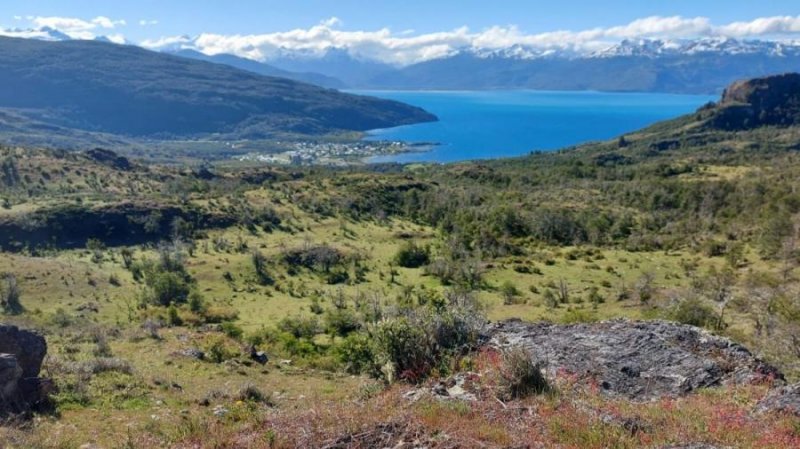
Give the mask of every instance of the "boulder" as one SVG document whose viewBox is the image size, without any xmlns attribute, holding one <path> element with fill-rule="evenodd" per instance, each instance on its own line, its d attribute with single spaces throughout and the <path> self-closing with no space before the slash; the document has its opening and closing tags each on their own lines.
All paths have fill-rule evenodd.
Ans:
<svg viewBox="0 0 800 449">
<path fill-rule="evenodd" d="M 0 324 L 0 353 L 10 354 L 14 355 L 23 371 L 22 377 L 37 377 L 41 369 L 42 364 L 47 351 L 47 345 L 44 337 L 32 331 L 22 330 L 15 326 Z"/>
<path fill-rule="evenodd" d="M 15 326 L 0 324 L 0 415 L 11 413 L 23 413 L 39 407 L 45 403 L 49 392 L 53 389 L 52 383 L 47 380 L 38 377 L 47 349 L 45 338 L 33 332 L 19 329 Z"/>
<path fill-rule="evenodd" d="M 269 360 L 269 356 L 265 352 L 257 350 L 258 349 L 254 347 L 250 347 L 250 359 L 262 365 L 267 364 Z"/>
<path fill-rule="evenodd" d="M 544 364 L 547 376 L 553 378 L 560 374 L 576 376 L 580 379 L 595 382 L 605 394 L 637 400 L 682 396 L 702 388 L 769 381 L 783 384 L 784 376 L 777 369 L 754 356 L 745 348 L 725 338 L 718 337 L 696 327 L 660 321 L 638 322 L 619 320 L 587 324 L 557 325 L 546 323 L 525 323 L 516 319 L 491 325 L 487 332 L 489 344 L 501 348 L 518 346 L 526 349 L 536 359 Z"/>
<path fill-rule="evenodd" d="M 797 383 L 773 390 L 763 399 L 756 405 L 755 409 L 756 413 L 764 413 L 775 412 L 791 414 L 800 417 L 800 383 Z"/>
</svg>

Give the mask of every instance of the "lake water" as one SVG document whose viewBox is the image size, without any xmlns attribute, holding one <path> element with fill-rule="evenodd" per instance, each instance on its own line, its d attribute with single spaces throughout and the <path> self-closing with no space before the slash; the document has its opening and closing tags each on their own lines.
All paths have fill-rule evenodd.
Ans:
<svg viewBox="0 0 800 449">
<path fill-rule="evenodd" d="M 447 162 L 517 156 L 536 150 L 553 150 L 589 141 L 609 139 L 662 120 L 676 117 L 694 111 L 704 104 L 718 98 L 710 96 L 634 93 L 511 91 L 359 91 L 355 93 L 396 100 L 424 108 L 438 116 L 439 122 L 414 125 L 371 131 L 368 135 L 368 140 L 398 140 L 410 142 L 434 142 L 440 144 L 430 152 L 374 157 L 371 162 Z"/>
</svg>

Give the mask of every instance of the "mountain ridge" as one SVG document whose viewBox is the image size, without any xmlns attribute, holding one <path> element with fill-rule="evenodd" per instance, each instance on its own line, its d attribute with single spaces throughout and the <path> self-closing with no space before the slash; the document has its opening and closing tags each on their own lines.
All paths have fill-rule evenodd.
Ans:
<svg viewBox="0 0 800 449">
<path fill-rule="evenodd" d="M 283 78 L 268 77 L 227 66 L 149 51 L 138 47 L 93 41 L 48 42 L 36 40 L 0 37 L 0 106 L 52 126 L 127 136 L 160 138 L 187 137 L 215 134 L 234 134 L 240 137 L 268 136 L 278 133 L 317 134 L 341 131 L 361 131 L 435 120 L 434 116 L 419 108 L 396 102 L 348 94 Z"/>
</svg>

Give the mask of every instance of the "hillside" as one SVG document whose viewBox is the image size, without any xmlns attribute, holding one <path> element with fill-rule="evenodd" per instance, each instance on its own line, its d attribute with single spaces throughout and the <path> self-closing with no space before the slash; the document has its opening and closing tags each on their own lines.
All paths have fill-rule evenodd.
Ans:
<svg viewBox="0 0 800 449">
<path fill-rule="evenodd" d="M 346 87 L 345 83 L 333 77 L 311 72 L 295 72 L 284 70 L 262 63 L 256 61 L 227 54 L 214 55 L 210 56 L 193 50 L 179 50 L 172 53 L 177 56 L 200 60 L 227 65 L 244 70 L 266 76 L 285 78 L 316 85 L 328 88 L 341 89 Z"/>
<path fill-rule="evenodd" d="M 0 441 L 24 448 L 95 447 L 252 448 L 470 447 L 659 448 L 786 448 L 800 445 L 800 277 L 800 197 L 798 193 L 800 125 L 786 123 L 733 129 L 715 126 L 715 118 L 732 105 L 761 111 L 793 111 L 793 75 L 736 83 L 721 100 L 694 113 L 606 141 L 512 159 L 440 165 L 379 165 L 363 167 L 272 167 L 261 164 L 162 165 L 97 149 L 82 152 L 0 147 L 0 353 L 0 386 L 19 402 L 0 405 L 0 414 L 21 411 L 20 425 L 0 426 Z"/>
<path fill-rule="evenodd" d="M 779 57 L 761 53 L 725 54 L 721 53 L 670 54 L 653 56 L 638 54 L 612 54 L 601 57 L 547 57 L 527 58 L 511 57 L 501 54 L 480 55 L 464 52 L 451 57 L 424 62 L 375 76 L 366 82 L 367 87 L 393 89 L 524 89 L 547 90 L 589 90 L 623 92 L 660 92 L 698 94 L 719 93 L 723 87 L 735 80 L 791 71 L 800 70 L 800 57 L 796 54 Z"/>
<path fill-rule="evenodd" d="M 420 109 L 394 102 L 346 94 L 282 78 L 267 77 L 221 65 L 147 51 L 136 47 L 89 41 L 48 42 L 7 38 L 0 38 L 0 106 L 47 124 L 81 130 L 139 137 L 181 137 L 214 134 L 232 134 L 255 137 L 279 133 L 317 134 L 345 130 L 358 131 L 435 120 L 433 116 Z"/>
</svg>

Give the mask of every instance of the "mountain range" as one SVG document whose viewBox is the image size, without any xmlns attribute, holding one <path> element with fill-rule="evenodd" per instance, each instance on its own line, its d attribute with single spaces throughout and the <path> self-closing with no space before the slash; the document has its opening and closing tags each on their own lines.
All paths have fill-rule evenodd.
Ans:
<svg viewBox="0 0 800 449">
<path fill-rule="evenodd" d="M 556 49 L 516 44 L 501 48 L 483 48 L 469 47 L 454 49 L 445 56 L 402 66 L 360 56 L 345 48 L 329 48 L 323 52 L 281 48 L 261 62 L 231 54 L 205 54 L 197 38 L 183 37 L 180 42 L 153 48 L 165 53 L 227 65 L 259 74 L 287 78 L 331 88 L 415 90 L 419 89 L 466 90 L 509 89 L 578 90 L 719 94 L 730 83 L 738 80 L 800 70 L 800 41 L 749 40 L 726 38 L 669 39 L 648 39 L 626 40 L 598 50 Z M 50 28 L 34 30 L 13 30 L 16 35 L 52 41 L 70 40 L 69 36 Z M 111 38 L 97 37 L 107 41 Z"/>
<path fill-rule="evenodd" d="M 624 91 L 712 94 L 721 93 L 725 86 L 736 80 L 800 70 L 800 41 L 758 41 L 711 38 L 688 40 L 626 40 L 604 49 L 587 52 L 545 49 L 520 45 L 497 49 L 463 48 L 446 56 L 405 66 L 397 66 L 355 56 L 345 49 L 332 48 L 321 54 L 313 54 L 285 49 L 263 62 L 277 68 L 293 72 L 313 72 L 336 78 L 349 88 L 364 89 L 441 89 L 448 90 L 521 89 Z M 183 45 L 190 47 L 191 41 Z"/>
</svg>

